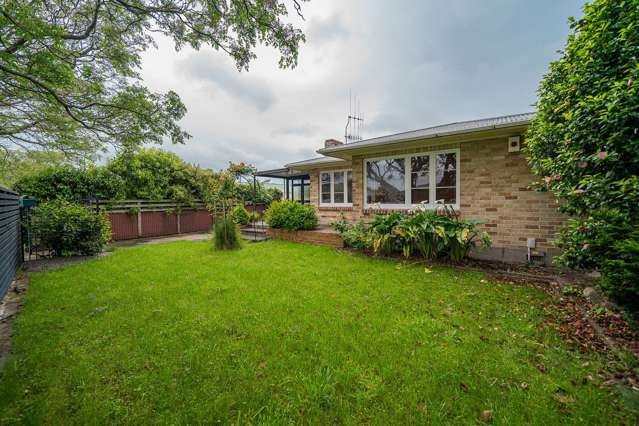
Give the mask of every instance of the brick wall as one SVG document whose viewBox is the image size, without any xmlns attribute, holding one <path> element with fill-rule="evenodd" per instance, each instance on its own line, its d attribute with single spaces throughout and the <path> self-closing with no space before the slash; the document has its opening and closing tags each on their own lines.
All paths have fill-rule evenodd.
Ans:
<svg viewBox="0 0 639 426">
<path fill-rule="evenodd" d="M 463 218 L 486 219 L 485 229 L 492 236 L 494 249 L 489 257 L 507 260 L 525 260 L 527 238 L 535 238 L 538 250 L 552 255 L 555 251 L 552 242 L 560 225 L 566 220 L 557 210 L 557 206 L 551 194 L 538 192 L 528 189 L 528 185 L 535 179 L 522 153 L 508 153 L 507 138 L 498 138 L 490 140 L 438 145 L 428 145 L 407 150 L 388 151 L 371 157 L 432 151 L 456 148 L 460 148 L 460 212 Z M 348 220 L 354 221 L 362 219 L 369 220 L 375 212 L 364 212 L 363 175 L 363 161 L 365 157 L 354 157 L 351 164 L 353 172 L 353 208 L 325 208 L 319 206 L 319 170 L 311 170 L 310 175 L 311 204 L 317 208 L 321 223 L 327 223 L 336 219 L 342 212 Z M 510 249 L 510 255 L 504 251 Z"/>
</svg>

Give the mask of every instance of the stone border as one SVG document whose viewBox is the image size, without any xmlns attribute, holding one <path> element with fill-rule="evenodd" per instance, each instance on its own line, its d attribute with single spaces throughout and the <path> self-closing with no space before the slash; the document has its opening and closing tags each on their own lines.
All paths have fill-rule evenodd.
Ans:
<svg viewBox="0 0 639 426">
<path fill-rule="evenodd" d="M 13 332 L 13 326 L 16 316 L 22 307 L 22 301 L 27 289 L 29 283 L 29 279 L 25 274 L 13 281 L 4 298 L 0 302 L 0 377 L 3 368 L 9 357 L 11 350 L 11 339 Z"/>
</svg>

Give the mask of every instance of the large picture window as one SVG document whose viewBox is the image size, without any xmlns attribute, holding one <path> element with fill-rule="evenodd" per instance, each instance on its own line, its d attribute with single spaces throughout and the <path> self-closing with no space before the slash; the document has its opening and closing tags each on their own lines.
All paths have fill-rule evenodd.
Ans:
<svg viewBox="0 0 639 426">
<path fill-rule="evenodd" d="M 394 158 L 371 161 L 368 161 L 366 165 L 366 172 L 367 184 L 366 188 L 367 196 L 367 203 L 371 204 L 375 203 L 390 204 L 404 204 L 405 200 L 405 158 Z"/>
<path fill-rule="evenodd" d="M 326 171 L 320 172 L 320 205 L 329 206 L 345 206 L 352 205 L 352 170 L 339 170 L 337 171 Z"/>
<path fill-rule="evenodd" d="M 407 208 L 420 204 L 433 208 L 438 204 L 445 204 L 457 206 L 459 201 L 458 172 L 459 150 L 454 150 L 404 155 L 378 159 L 369 159 L 364 161 L 365 185 L 365 207 L 400 208 Z"/>
</svg>

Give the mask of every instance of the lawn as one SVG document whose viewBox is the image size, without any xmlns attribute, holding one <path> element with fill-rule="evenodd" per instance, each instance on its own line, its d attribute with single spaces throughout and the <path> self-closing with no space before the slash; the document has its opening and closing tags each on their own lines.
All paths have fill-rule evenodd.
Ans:
<svg viewBox="0 0 639 426">
<path fill-rule="evenodd" d="M 534 288 L 490 282 L 480 274 L 369 258 L 322 247 L 273 241 L 250 245 L 237 252 L 215 252 L 209 242 L 180 242 L 117 249 L 111 256 L 49 272 L 32 274 L 23 312 L 18 316 L 13 358 L 6 365 L 0 384 L 0 423 L 67 424 L 285 423 L 466 424 L 481 421 L 484 410 L 492 410 L 492 424 L 616 423 L 629 416 L 612 394 L 595 381 L 604 360 L 598 354 L 584 354 L 569 345 L 549 326 L 543 308 L 551 297 Z"/>
</svg>

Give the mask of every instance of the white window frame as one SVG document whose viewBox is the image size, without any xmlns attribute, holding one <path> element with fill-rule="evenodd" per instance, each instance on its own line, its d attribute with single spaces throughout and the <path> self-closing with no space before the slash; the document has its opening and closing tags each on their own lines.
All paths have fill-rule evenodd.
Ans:
<svg viewBox="0 0 639 426">
<path fill-rule="evenodd" d="M 392 155 L 382 157 L 366 158 L 363 162 L 363 200 L 365 209 L 373 209 L 377 208 L 394 210 L 409 209 L 416 207 L 420 205 L 428 209 L 434 209 L 443 204 L 435 204 L 436 188 L 436 155 L 443 154 L 456 153 L 456 190 L 455 197 L 456 203 L 452 204 L 445 204 L 459 210 L 460 196 L 460 148 L 452 149 L 420 152 L 408 154 Z M 368 203 L 367 167 L 369 162 L 384 160 L 391 159 L 404 159 L 404 180 L 405 204 Z M 429 156 L 429 204 L 423 204 L 419 203 L 413 204 L 411 198 L 411 178 L 412 172 L 411 157 Z"/>
<path fill-rule="evenodd" d="M 350 202 L 336 203 L 334 201 L 334 185 L 335 181 L 334 176 L 337 173 L 342 173 L 344 177 L 344 199 L 348 201 L 348 172 L 352 173 L 352 169 L 340 169 L 336 170 L 320 170 L 318 175 L 319 197 L 319 205 L 322 207 L 352 207 L 352 193 Z M 322 174 L 327 173 L 330 175 L 330 195 L 331 203 L 326 203 L 322 202 Z"/>
</svg>

